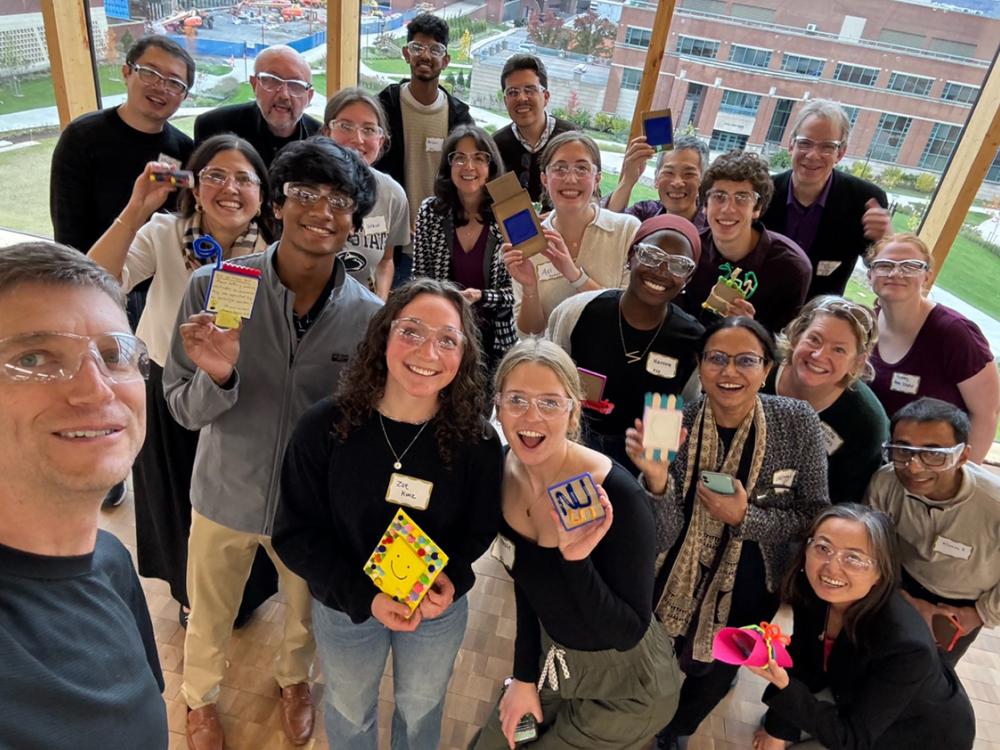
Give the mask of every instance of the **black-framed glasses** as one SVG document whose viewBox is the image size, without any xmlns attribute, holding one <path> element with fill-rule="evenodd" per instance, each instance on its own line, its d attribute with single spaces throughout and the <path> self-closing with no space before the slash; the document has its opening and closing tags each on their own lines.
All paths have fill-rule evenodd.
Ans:
<svg viewBox="0 0 1000 750">
<path fill-rule="evenodd" d="M 731 194 L 723 190 L 710 190 L 706 192 L 706 199 L 708 203 L 721 207 L 726 206 L 732 199 L 738 207 L 756 206 L 760 199 L 760 194 L 755 191 L 739 191 Z"/>
<path fill-rule="evenodd" d="M 440 351 L 452 352 L 458 350 L 464 342 L 464 334 L 459 330 L 451 326 L 432 327 L 417 318 L 409 317 L 403 317 L 392 321 L 390 325 L 391 332 L 406 345 L 414 347 L 420 347 L 431 337 L 435 347 Z"/>
<path fill-rule="evenodd" d="M 247 190 L 259 186 L 261 182 L 260 178 L 254 173 L 245 171 L 230 172 L 226 169 L 215 167 L 205 167 L 198 174 L 199 182 L 217 187 L 224 187 L 231 179 L 238 190 Z"/>
<path fill-rule="evenodd" d="M 848 549 L 838 549 L 824 539 L 809 538 L 806 543 L 806 553 L 819 561 L 829 562 L 835 559 L 840 563 L 841 567 L 854 572 L 863 573 L 873 569 L 876 565 L 875 561 L 867 555 Z"/>
<path fill-rule="evenodd" d="M 426 44 L 416 41 L 411 41 L 405 46 L 412 55 L 420 56 L 426 51 L 433 57 L 437 59 L 442 59 L 447 53 L 447 47 L 439 43 Z"/>
<path fill-rule="evenodd" d="M 303 98 L 313 87 L 311 83 L 298 79 L 284 79 L 280 77 L 266 72 L 254 74 L 258 84 L 265 91 L 269 93 L 274 93 L 280 90 L 284 85 L 290 97 L 297 98 Z"/>
<path fill-rule="evenodd" d="M 464 167 L 471 163 L 474 166 L 483 166 L 487 167 L 490 165 L 492 158 L 490 154 L 486 152 L 479 151 L 471 153 L 457 152 L 448 153 L 448 163 L 453 166 Z"/>
<path fill-rule="evenodd" d="M 833 141 L 817 141 L 804 137 L 798 136 L 793 139 L 793 147 L 802 151 L 813 151 L 819 153 L 824 156 L 830 156 L 834 155 L 840 150 L 843 145 L 843 141 L 831 140 Z"/>
<path fill-rule="evenodd" d="M 731 355 L 718 350 L 709 350 L 701 353 L 701 360 L 705 365 L 714 369 L 722 370 L 732 361 L 737 369 L 743 371 L 753 371 L 759 369 L 768 361 L 766 357 L 752 352 L 744 352 Z"/>
<path fill-rule="evenodd" d="M 923 467 L 934 470 L 946 470 L 953 467 L 957 461 L 966 444 L 962 443 L 949 447 L 928 447 L 904 445 L 887 442 L 882 445 L 883 460 L 891 463 L 900 468 L 907 466 L 916 458 Z"/>
<path fill-rule="evenodd" d="M 889 277 L 898 272 L 902 277 L 916 277 L 929 270 L 929 264 L 923 260 L 911 259 L 896 261 L 889 259 L 879 259 L 871 261 L 869 268 L 876 277 Z"/>
<path fill-rule="evenodd" d="M 520 417 L 528 411 L 529 407 L 533 404 L 541 417 L 545 420 L 551 419 L 561 414 L 571 411 L 575 399 L 552 395 L 530 396 L 514 391 L 499 393 L 496 398 L 497 408 L 514 417 Z"/>
<path fill-rule="evenodd" d="M 298 183 L 286 182 L 283 186 L 283 194 L 287 197 L 306 207 L 316 206 L 322 198 L 326 200 L 331 210 L 335 213 L 353 213 L 357 206 L 356 200 L 352 196 L 336 191 L 324 194 L 320 189 L 313 186 Z"/>
<path fill-rule="evenodd" d="M 540 95 L 546 91 L 545 87 L 538 85 L 527 85 L 519 87 L 515 86 L 508 87 L 503 91 L 505 98 L 510 99 L 518 99 L 523 95 L 530 98 Z"/>
<path fill-rule="evenodd" d="M 159 86 L 172 95 L 177 96 L 183 96 L 187 92 L 189 87 L 185 82 L 173 77 L 165 76 L 153 68 L 143 65 L 131 62 L 128 66 L 131 71 L 137 74 L 141 82 L 149 86 Z"/>
<path fill-rule="evenodd" d="M 641 243 L 636 246 L 635 258 L 640 264 L 658 270 L 665 266 L 669 273 L 679 278 L 685 278 L 691 275 L 696 267 L 695 261 L 685 256 L 671 254 L 663 252 L 660 248 L 651 244 Z"/>
<path fill-rule="evenodd" d="M 16 335 L 0 340 L 0 373 L 9 381 L 48 383 L 70 380 L 79 372 L 85 357 L 91 357 L 104 377 L 110 382 L 120 384 L 143 380 L 149 376 L 149 353 L 144 342 L 130 333 L 112 332 L 90 336 L 83 336 L 71 333 L 42 331 Z"/>
<path fill-rule="evenodd" d="M 351 137 L 355 137 L 359 132 L 364 140 L 375 140 L 384 135 L 384 130 L 379 126 L 366 124 L 362 126 L 348 120 L 338 119 L 329 121 L 328 126 L 331 131 L 338 130 Z"/>
</svg>

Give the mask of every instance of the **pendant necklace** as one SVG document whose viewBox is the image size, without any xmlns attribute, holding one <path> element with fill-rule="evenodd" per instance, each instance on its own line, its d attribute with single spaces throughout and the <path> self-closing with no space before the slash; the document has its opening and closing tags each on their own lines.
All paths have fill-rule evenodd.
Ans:
<svg viewBox="0 0 1000 750">
<path fill-rule="evenodd" d="M 420 429 L 401 454 L 397 454 L 387 434 L 384 423 L 383 415 L 379 412 L 380 423 L 386 443 L 395 459 L 392 467 L 397 471 L 402 470 L 402 460 L 430 422 L 430 420 L 425 421 L 420 428 Z"/>
<path fill-rule="evenodd" d="M 641 362 L 649 351 L 653 343 L 658 336 L 669 314 L 669 308 L 641 354 L 636 354 L 637 350 L 629 351 L 626 346 L 624 337 L 622 320 L 624 316 L 622 309 L 621 302 L 619 299 L 618 310 L 618 324 L 621 346 L 628 365 Z"/>
</svg>

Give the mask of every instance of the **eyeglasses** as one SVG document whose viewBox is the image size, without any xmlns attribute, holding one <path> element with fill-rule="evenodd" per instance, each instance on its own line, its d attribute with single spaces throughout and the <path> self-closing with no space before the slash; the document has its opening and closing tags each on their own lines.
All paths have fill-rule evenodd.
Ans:
<svg viewBox="0 0 1000 750">
<path fill-rule="evenodd" d="M 844 569 L 860 573 L 866 572 L 874 568 L 876 564 L 874 560 L 868 556 L 851 550 L 838 550 L 831 544 L 823 539 L 809 538 L 806 543 L 806 553 L 815 559 L 827 562 L 836 559 Z"/>
<path fill-rule="evenodd" d="M 231 179 L 238 190 L 247 190 L 259 186 L 261 182 L 260 178 L 254 173 L 243 171 L 232 173 L 225 169 L 212 167 L 205 167 L 198 174 L 199 182 L 223 188 Z"/>
<path fill-rule="evenodd" d="M 33 332 L 0 339 L 0 372 L 9 380 L 16 382 L 52 382 L 70 380 L 78 373 L 86 356 L 91 357 L 104 377 L 110 382 L 120 384 L 143 380 L 149 375 L 149 360 L 146 344 L 130 333 L 107 333 L 89 337 L 59 332 Z"/>
<path fill-rule="evenodd" d="M 435 347 L 440 351 L 450 352 L 455 351 L 462 346 L 464 339 L 464 334 L 459 330 L 451 326 L 443 326 L 439 328 L 430 327 L 417 318 L 405 317 L 394 320 L 390 325 L 390 329 L 398 339 L 408 346 L 417 347 L 422 346 L 431 336 Z"/>
<path fill-rule="evenodd" d="M 883 461 L 892 462 L 897 468 L 903 468 L 909 465 L 912 460 L 917 459 L 921 465 L 928 469 L 939 470 L 946 470 L 952 468 L 956 463 L 966 444 L 962 443 L 949 447 L 929 447 L 902 445 L 887 442 L 883 444 L 882 449 Z"/>
<path fill-rule="evenodd" d="M 793 140 L 793 147 L 802 151 L 814 151 L 819 153 L 824 156 L 831 156 L 837 153 L 843 145 L 843 141 L 814 141 L 808 138 L 802 137 L 795 137 Z"/>
<path fill-rule="evenodd" d="M 701 360 L 707 366 L 713 369 L 721 370 L 727 367 L 730 361 L 734 362 L 736 369 L 744 371 L 750 371 L 760 369 L 768 360 L 764 356 L 749 352 L 740 353 L 733 355 L 717 350 L 710 350 L 701 353 Z"/>
<path fill-rule="evenodd" d="M 655 269 L 659 269 L 665 266 L 672 275 L 681 278 L 685 278 L 695 271 L 696 264 L 693 260 L 685 256 L 669 254 L 664 252 L 655 245 L 640 243 L 636 249 L 635 257 L 640 264 Z"/>
<path fill-rule="evenodd" d="M 141 82 L 149 86 L 160 86 L 168 93 L 175 96 L 183 96 L 188 90 L 188 85 L 184 82 L 176 78 L 164 76 L 156 70 L 150 67 L 134 63 L 127 65 L 131 71 L 137 74 Z"/>
<path fill-rule="evenodd" d="M 505 89 L 503 93 L 507 99 L 518 99 L 523 95 L 529 98 L 532 98 L 546 91 L 544 87 L 536 85 L 528 85 L 520 87 L 512 86 Z"/>
<path fill-rule="evenodd" d="M 415 41 L 411 41 L 405 46 L 412 55 L 421 56 L 426 50 L 433 57 L 437 59 L 443 58 L 447 53 L 447 47 L 439 43 L 433 43 L 429 45 Z"/>
<path fill-rule="evenodd" d="M 709 203 L 721 207 L 726 206 L 732 199 L 738 207 L 756 206 L 760 199 L 760 194 L 756 192 L 745 191 L 741 191 L 731 194 L 721 190 L 710 190 L 706 192 L 706 198 Z"/>
<path fill-rule="evenodd" d="M 569 412 L 572 408 L 575 399 L 550 395 L 530 397 L 517 392 L 503 392 L 496 397 L 496 402 L 499 409 L 503 410 L 513 417 L 519 417 L 525 414 L 530 406 L 534 405 L 542 419 L 547 420 L 554 418 L 561 414 Z"/>
<path fill-rule="evenodd" d="M 862 333 L 863 344 L 867 346 L 870 341 L 876 325 L 876 319 L 872 311 L 867 307 L 839 297 L 830 296 L 826 298 L 820 298 L 814 307 L 815 311 L 844 313 L 855 323 Z"/>
<path fill-rule="evenodd" d="M 284 79 L 278 76 L 268 73 L 257 73 L 255 76 L 259 86 L 265 91 L 269 93 L 275 93 L 285 86 L 289 96 L 295 98 L 302 98 L 313 88 L 312 84 L 306 81 L 295 79 Z"/>
<path fill-rule="evenodd" d="M 353 213 L 357 206 L 356 200 L 352 196 L 339 192 L 322 193 L 319 189 L 306 185 L 289 182 L 283 184 L 283 194 L 305 207 L 312 207 L 317 205 L 321 199 L 325 199 L 333 212 L 342 214 Z"/>
<path fill-rule="evenodd" d="M 491 162 L 491 155 L 486 152 L 479 151 L 471 153 L 456 152 L 448 153 L 448 163 L 453 166 L 464 167 L 471 163 L 474 166 L 488 166 Z"/>
<path fill-rule="evenodd" d="M 597 166 L 591 163 L 579 162 L 571 165 L 566 162 L 557 162 L 548 166 L 545 171 L 551 177 L 555 177 L 561 179 L 565 179 L 571 174 L 580 179 L 584 179 L 595 174 L 598 170 Z"/>
<path fill-rule="evenodd" d="M 331 131 L 336 129 L 354 138 L 359 131 L 364 140 L 376 140 L 384 135 L 384 131 L 380 126 L 368 125 L 359 125 L 347 120 L 331 120 L 328 125 Z"/>
<path fill-rule="evenodd" d="M 910 259 L 898 261 L 894 261 L 889 259 L 881 259 L 870 262 L 869 267 L 873 274 L 878 277 L 889 277 L 897 272 L 904 277 L 916 277 L 930 269 L 928 263 L 922 260 Z"/>
</svg>

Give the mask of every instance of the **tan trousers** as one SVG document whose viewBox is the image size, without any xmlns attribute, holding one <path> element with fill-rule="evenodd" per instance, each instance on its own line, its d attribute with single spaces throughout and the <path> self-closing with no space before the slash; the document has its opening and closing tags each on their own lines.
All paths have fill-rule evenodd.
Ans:
<svg viewBox="0 0 1000 750">
<path fill-rule="evenodd" d="M 191 710 L 217 702 L 226 666 L 226 651 L 235 619 L 258 545 L 262 545 L 277 569 L 280 590 L 287 602 L 284 635 L 275 659 L 275 677 L 280 688 L 308 681 L 315 653 L 311 621 L 311 599 L 306 582 L 288 569 L 274 552 L 269 537 L 237 531 L 216 523 L 193 510 L 189 544 L 187 585 L 191 608 L 185 640 L 182 694 Z"/>
</svg>

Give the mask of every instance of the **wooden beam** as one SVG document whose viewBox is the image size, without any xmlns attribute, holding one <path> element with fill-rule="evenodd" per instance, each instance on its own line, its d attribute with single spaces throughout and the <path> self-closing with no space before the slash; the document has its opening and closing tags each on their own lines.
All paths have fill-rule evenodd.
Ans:
<svg viewBox="0 0 1000 750">
<path fill-rule="evenodd" d="M 629 139 L 642 134 L 642 113 L 650 110 L 658 80 L 674 11 L 676 0 L 659 0 L 653 24 L 651 36 L 632 120 Z"/>
<path fill-rule="evenodd" d="M 356 86 L 358 82 L 360 37 L 360 3 L 356 0 L 329 0 L 327 7 L 327 88 L 326 95 L 328 99 L 343 87 Z"/>
<path fill-rule="evenodd" d="M 53 83 L 61 129 L 76 117 L 99 108 L 96 86 L 94 81 L 87 24 L 83 2 L 70 2 L 66 0 L 42 0 L 41 7 L 50 60 Z"/>
<path fill-rule="evenodd" d="M 931 250 L 933 262 L 931 285 L 945 262 L 980 187 L 1000 146 L 1000 66 L 995 55 L 979 97 L 971 112 L 918 230 L 918 234 Z"/>
</svg>

